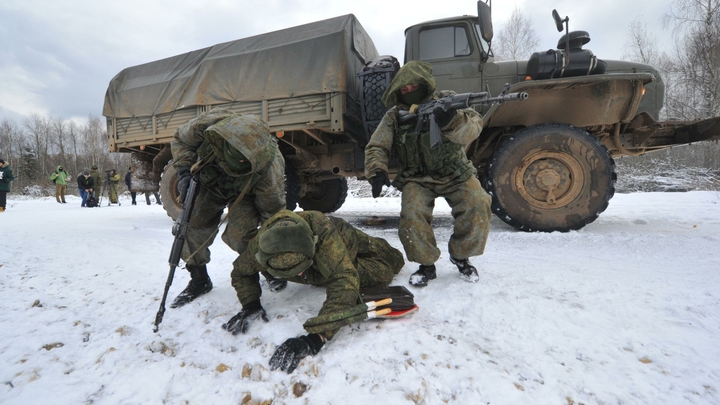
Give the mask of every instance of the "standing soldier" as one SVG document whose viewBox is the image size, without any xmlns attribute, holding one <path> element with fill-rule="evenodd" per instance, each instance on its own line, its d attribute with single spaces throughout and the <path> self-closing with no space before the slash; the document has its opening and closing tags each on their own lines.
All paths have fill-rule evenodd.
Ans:
<svg viewBox="0 0 720 405">
<path fill-rule="evenodd" d="M 109 202 L 112 204 L 119 204 L 118 193 L 118 184 L 121 177 L 119 173 L 117 173 L 115 169 L 111 169 L 108 173 L 107 181 Z"/>
<path fill-rule="evenodd" d="M 129 168 L 128 166 L 128 171 L 125 176 L 124 180 L 128 191 L 130 192 L 131 198 L 131 205 L 137 205 L 136 201 L 136 197 L 137 193 L 136 192 L 132 190 L 132 173 L 135 171 L 131 165 Z"/>
<path fill-rule="evenodd" d="M 451 262 L 457 266 L 463 279 L 474 283 L 479 279 L 476 268 L 470 264 L 469 257 L 483 254 L 489 231 L 491 212 L 491 198 L 482 188 L 476 176 L 476 169 L 466 156 L 465 146 L 478 137 L 482 129 L 482 117 L 471 108 L 446 112 L 439 108 L 433 112 L 442 134 L 440 143 L 433 149 L 430 145 L 429 128 L 423 127 L 420 134 L 415 133 L 416 122 L 399 125 L 398 110 L 407 110 L 413 105 L 438 98 L 431 65 L 425 62 L 413 61 L 403 66 L 391 82 L 381 99 L 389 108 L 366 147 L 365 174 L 372 185 L 373 197 L 378 197 L 384 185 L 390 185 L 388 178 L 388 160 L 392 149 L 400 164 L 400 169 L 392 184 L 402 191 L 399 236 L 409 260 L 420 264 L 419 270 L 410 277 L 410 285 L 426 286 L 428 281 L 436 278 L 436 269 L 434 263 L 441 257 L 431 225 L 435 198 L 444 197 L 450 206 L 454 220 L 454 230 L 448 245 Z M 440 96 L 449 96 L 452 92 L 442 92 Z"/>
<path fill-rule="evenodd" d="M 14 177 L 12 171 L 9 166 L 9 162 L 4 162 L 6 161 L 0 158 L 0 212 L 4 212 L 6 209 L 6 196 L 10 189 L 10 181 L 14 180 Z"/>
<path fill-rule="evenodd" d="M 337 314 L 360 304 L 360 288 L 383 288 L 388 286 L 404 264 L 403 254 L 383 239 L 371 237 L 339 218 L 328 217 L 317 211 L 292 212 L 284 209 L 267 221 L 233 265 L 232 282 L 243 309 L 222 327 L 233 334 L 244 333 L 248 330 L 249 323 L 259 318 L 268 323 L 267 315 L 260 302 L 261 292 L 258 273 L 265 270 L 277 278 L 299 283 L 325 287 L 327 296 L 318 316 Z M 304 357 L 317 354 L 327 340 L 332 339 L 339 329 L 329 323 L 307 335 L 288 339 L 277 348 L 270 361 L 271 368 L 292 372 Z"/>
<path fill-rule="evenodd" d="M 206 264 L 211 260 L 209 246 L 215 238 L 224 209 L 229 206 L 228 223 L 222 237 L 223 241 L 238 254 L 244 251 L 247 243 L 257 232 L 258 226 L 271 216 L 285 207 L 284 159 L 278 148 L 276 139 L 272 136 L 266 123 L 252 115 L 239 115 L 227 110 L 214 109 L 190 121 L 177 129 L 172 144 L 173 166 L 177 169 L 179 194 L 181 199 L 185 197 L 192 175 L 197 179 L 199 189 L 189 221 L 182 257 L 191 276 L 189 284 L 171 304 L 172 308 L 180 307 L 211 290 L 213 286 L 207 272 Z M 284 288 L 286 283 L 266 275 L 272 291 L 278 291 Z"/>
<path fill-rule="evenodd" d="M 56 192 L 55 194 L 57 203 L 66 203 L 65 198 L 65 194 L 67 189 L 68 179 L 70 178 L 70 174 L 64 170 L 60 164 L 56 169 L 57 170 L 50 175 L 50 180 L 54 183 L 56 187 Z"/>
<path fill-rule="evenodd" d="M 93 179 L 95 186 L 93 190 L 93 194 L 96 199 L 99 199 L 99 194 L 102 190 L 102 181 L 103 181 L 97 165 L 92 165 L 90 173 L 90 175 Z"/>
</svg>

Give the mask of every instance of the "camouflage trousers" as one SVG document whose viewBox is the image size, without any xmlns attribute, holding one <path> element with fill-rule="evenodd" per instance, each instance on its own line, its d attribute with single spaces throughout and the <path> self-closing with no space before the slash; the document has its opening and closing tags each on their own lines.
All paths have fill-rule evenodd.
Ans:
<svg viewBox="0 0 720 405">
<path fill-rule="evenodd" d="M 473 176 L 464 182 L 450 187 L 439 185 L 409 182 L 402 187 L 401 216 L 399 226 L 399 236 L 409 260 L 424 265 L 431 265 L 439 259 L 441 253 L 437 246 L 435 236 L 431 225 L 436 198 L 444 197 L 452 210 L 453 222 L 453 233 L 448 243 L 448 248 L 451 258 L 462 259 L 483 254 L 490 228 L 491 210 L 491 198 L 481 186 L 477 178 Z"/>
<path fill-rule="evenodd" d="M 205 187 L 201 186 L 194 203 L 194 208 L 189 221 L 189 225 L 186 235 L 186 242 L 183 248 L 181 256 L 186 263 L 192 265 L 203 265 L 210 262 L 210 247 L 218 233 L 217 227 L 220 222 L 224 209 L 231 206 L 235 203 L 235 199 L 226 200 L 213 194 Z M 256 234 L 260 224 L 275 213 L 285 207 L 284 194 L 266 201 L 258 201 L 255 196 L 246 196 L 229 211 L 225 230 L 222 235 L 222 240 L 233 250 L 239 254 L 244 251 L 248 241 Z M 195 252 L 192 258 L 188 258 Z M 264 207 L 264 210 L 257 207 Z"/>
<path fill-rule="evenodd" d="M 393 279 L 401 270 L 405 263 L 401 252 L 390 245 L 386 240 L 369 236 L 363 233 L 358 232 L 360 238 L 366 239 L 360 241 L 355 265 L 359 275 L 359 280 L 360 288 L 375 287 L 385 287 L 389 285 Z"/>
</svg>

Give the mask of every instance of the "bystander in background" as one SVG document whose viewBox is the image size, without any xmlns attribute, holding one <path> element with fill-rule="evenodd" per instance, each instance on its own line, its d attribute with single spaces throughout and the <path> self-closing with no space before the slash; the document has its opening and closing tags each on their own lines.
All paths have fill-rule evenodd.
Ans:
<svg viewBox="0 0 720 405">
<path fill-rule="evenodd" d="M 10 190 L 10 183 L 14 178 L 12 171 L 9 166 L 9 163 L 2 159 L 0 159 L 0 212 L 4 212 L 6 209 L 6 202 L 7 194 Z"/>
<path fill-rule="evenodd" d="M 65 195 L 67 188 L 67 182 L 70 177 L 69 173 L 65 171 L 61 165 L 58 165 L 55 172 L 50 175 L 50 180 L 55 184 L 56 188 L 55 196 L 58 203 L 66 203 L 65 199 Z"/>
<path fill-rule="evenodd" d="M 94 181 L 90 174 L 89 170 L 84 170 L 82 174 L 78 175 L 77 179 L 78 189 L 79 194 L 82 198 L 81 207 L 86 207 L 87 200 L 89 195 L 91 196 L 93 192 L 94 186 Z"/>
<path fill-rule="evenodd" d="M 97 200 L 100 197 L 99 194 L 102 190 L 102 177 L 97 165 L 92 165 L 90 172 L 90 176 L 92 177 L 94 182 L 93 195 Z"/>
</svg>

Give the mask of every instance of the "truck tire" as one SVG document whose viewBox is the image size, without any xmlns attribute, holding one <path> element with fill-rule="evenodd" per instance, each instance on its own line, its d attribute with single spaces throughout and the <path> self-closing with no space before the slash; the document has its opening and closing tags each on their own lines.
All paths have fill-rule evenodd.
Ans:
<svg viewBox="0 0 720 405">
<path fill-rule="evenodd" d="M 563 232 L 580 229 L 597 218 L 606 208 L 615 191 L 614 186 L 616 180 L 615 165 L 606 148 L 594 137 L 585 130 L 562 124 L 545 124 L 526 128 L 505 139 L 495 151 L 489 162 L 485 185 L 493 200 L 492 212 L 505 222 L 522 231 Z"/>
<path fill-rule="evenodd" d="M 320 211 L 324 213 L 330 213 L 339 209 L 344 203 L 346 199 L 348 191 L 348 186 L 346 178 L 333 178 L 314 184 L 313 191 L 300 198 L 298 201 L 299 206 L 304 210 L 313 210 Z"/>
<path fill-rule="evenodd" d="M 296 208 L 298 203 L 300 192 L 301 187 L 299 178 L 294 168 L 289 166 L 285 166 L 285 189 L 286 209 L 292 211 Z"/>
<path fill-rule="evenodd" d="M 172 160 L 165 167 L 162 174 L 160 182 L 160 195 L 163 203 L 163 207 L 168 215 L 174 220 L 179 216 L 182 210 L 182 204 L 178 202 L 177 180 L 177 171 L 172 165 Z"/>
</svg>

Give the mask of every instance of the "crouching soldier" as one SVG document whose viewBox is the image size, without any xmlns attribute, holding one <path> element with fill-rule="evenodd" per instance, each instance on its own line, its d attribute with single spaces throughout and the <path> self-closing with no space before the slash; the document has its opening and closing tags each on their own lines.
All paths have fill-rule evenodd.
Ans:
<svg viewBox="0 0 720 405">
<path fill-rule="evenodd" d="M 470 107 L 446 112 L 442 109 L 434 110 L 435 120 L 441 128 L 441 140 L 436 147 L 431 147 L 430 130 L 426 125 L 416 134 L 416 121 L 400 125 L 399 110 L 408 110 L 411 106 L 436 99 L 440 96 L 448 96 L 450 92 L 436 92 L 436 81 L 432 74 L 432 66 L 426 62 L 412 61 L 402 67 L 389 85 L 382 98 L 386 106 L 390 107 L 375 131 L 365 149 L 365 173 L 372 186 L 373 197 L 378 197 L 384 185 L 391 185 L 388 176 L 388 163 L 393 150 L 401 167 L 392 184 L 402 191 L 400 222 L 398 233 L 409 261 L 420 263 L 419 270 L 412 274 L 409 283 L 422 288 L 437 276 L 435 264 L 441 254 L 431 225 L 436 197 L 444 197 L 452 209 L 453 223 L 453 232 L 448 243 L 451 264 L 455 264 L 464 280 L 470 282 L 476 282 L 480 279 L 476 269 L 470 262 L 468 258 L 483 254 L 490 229 L 491 207 L 491 198 L 484 190 L 476 177 L 476 169 L 466 156 L 465 147 L 482 132 L 482 117 Z"/>
<path fill-rule="evenodd" d="M 216 236 L 224 209 L 228 207 L 228 222 L 222 237 L 223 241 L 238 254 L 243 252 L 248 241 L 256 234 L 259 225 L 274 214 L 285 208 L 284 159 L 266 123 L 252 115 L 239 115 L 227 110 L 214 109 L 193 119 L 177 129 L 171 147 L 173 158 L 173 165 L 177 170 L 179 195 L 181 200 L 186 196 L 192 175 L 197 177 L 198 188 L 181 256 L 191 276 L 190 282 L 171 304 L 172 308 L 181 307 L 214 288 L 205 267 L 210 261 L 209 247 Z M 283 289 L 287 282 L 268 278 L 271 288 L 275 291 Z"/>
<path fill-rule="evenodd" d="M 299 283 L 325 287 L 327 297 L 318 315 L 334 314 L 361 304 L 359 288 L 377 287 L 386 288 L 405 263 L 402 253 L 388 244 L 384 239 L 372 237 L 354 228 L 344 220 L 327 216 L 317 211 L 294 212 L 283 210 L 268 220 L 234 263 L 232 282 L 243 309 L 222 327 L 233 334 L 245 333 L 251 321 L 258 319 L 268 322 L 266 313 L 260 302 L 261 292 L 258 273 L 264 269 L 277 278 Z M 288 339 L 277 348 L 270 361 L 271 370 L 279 369 L 291 373 L 305 356 L 317 354 L 324 344 L 336 334 L 338 329 L 329 324 L 326 330 Z"/>
</svg>

